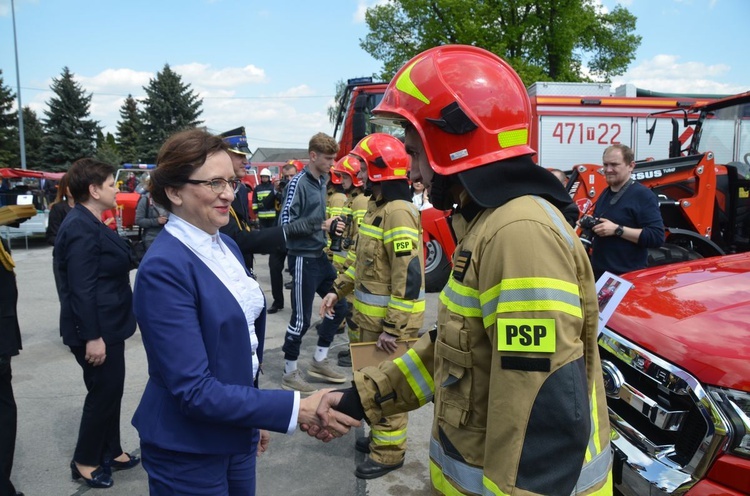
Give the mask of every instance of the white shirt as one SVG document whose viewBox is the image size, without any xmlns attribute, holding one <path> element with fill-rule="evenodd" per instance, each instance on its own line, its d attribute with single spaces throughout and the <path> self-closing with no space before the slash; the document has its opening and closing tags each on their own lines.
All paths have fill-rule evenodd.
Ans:
<svg viewBox="0 0 750 496">
<path fill-rule="evenodd" d="M 263 293 L 257 281 L 248 276 L 241 261 L 237 259 L 231 251 L 221 239 L 219 233 L 211 235 L 182 219 L 175 214 L 171 214 L 168 221 L 165 225 L 165 229 L 195 254 L 227 288 L 240 306 L 246 318 L 251 345 L 253 378 L 258 375 L 259 363 L 256 353 L 258 341 L 255 331 L 255 320 L 259 317 L 265 306 L 265 301 Z M 295 392 L 294 408 L 287 433 L 291 435 L 296 429 L 300 398 L 299 392 Z"/>
</svg>

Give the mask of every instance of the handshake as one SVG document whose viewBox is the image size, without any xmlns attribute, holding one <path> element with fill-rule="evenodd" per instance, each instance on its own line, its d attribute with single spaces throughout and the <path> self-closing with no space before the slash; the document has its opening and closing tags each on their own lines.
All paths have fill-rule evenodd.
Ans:
<svg viewBox="0 0 750 496">
<path fill-rule="evenodd" d="M 336 409 L 339 405 L 344 395 L 344 391 L 329 389 L 323 389 L 300 401 L 298 423 L 303 431 L 307 432 L 311 437 L 315 437 L 323 442 L 327 442 L 347 434 L 352 427 L 357 427 L 361 425 L 361 420 L 353 418 Z"/>
</svg>

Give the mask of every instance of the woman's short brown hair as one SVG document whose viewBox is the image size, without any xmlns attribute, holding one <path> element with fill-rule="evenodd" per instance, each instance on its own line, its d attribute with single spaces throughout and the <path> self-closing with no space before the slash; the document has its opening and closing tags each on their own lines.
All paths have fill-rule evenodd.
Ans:
<svg viewBox="0 0 750 496">
<path fill-rule="evenodd" d="M 83 158 L 76 161 L 71 165 L 66 174 L 69 189 L 73 198 L 76 203 L 84 202 L 88 200 L 90 195 L 89 190 L 89 186 L 94 185 L 100 186 L 106 181 L 108 177 L 116 172 L 115 166 L 92 158 Z"/>
<path fill-rule="evenodd" d="M 179 132 L 169 137 L 160 149 L 157 159 L 157 167 L 150 173 L 149 190 L 154 201 L 171 212 L 172 204 L 167 195 L 166 187 L 182 188 L 193 172 L 204 164 L 208 156 L 218 152 L 227 152 L 228 147 L 221 137 L 213 135 L 202 129 L 195 128 Z"/>
</svg>

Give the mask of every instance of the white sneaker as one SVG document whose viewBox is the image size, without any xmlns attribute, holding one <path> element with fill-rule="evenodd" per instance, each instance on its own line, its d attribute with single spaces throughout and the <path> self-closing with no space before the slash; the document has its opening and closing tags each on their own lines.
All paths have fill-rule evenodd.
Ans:
<svg viewBox="0 0 750 496">
<path fill-rule="evenodd" d="M 316 391 L 317 389 L 308 383 L 302 376 L 299 370 L 295 370 L 291 372 L 283 375 L 281 385 L 282 389 L 298 391 L 304 395 L 308 395 Z"/>
<path fill-rule="evenodd" d="M 335 370 L 331 365 L 328 358 L 321 361 L 312 360 L 310 368 L 308 370 L 308 374 L 316 378 L 322 379 L 328 382 L 340 384 L 345 382 L 347 379 L 346 375 Z"/>
</svg>

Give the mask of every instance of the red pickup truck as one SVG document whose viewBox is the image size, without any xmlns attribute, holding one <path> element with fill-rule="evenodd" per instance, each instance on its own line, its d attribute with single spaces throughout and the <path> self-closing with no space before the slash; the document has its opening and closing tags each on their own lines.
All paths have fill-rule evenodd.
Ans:
<svg viewBox="0 0 750 496">
<path fill-rule="evenodd" d="M 616 487 L 625 496 L 658 495 L 729 496 L 750 494 L 750 252 L 676 264 L 629 273 L 622 277 L 634 284 L 598 337 L 607 395 L 615 457 L 613 476 Z"/>
</svg>

